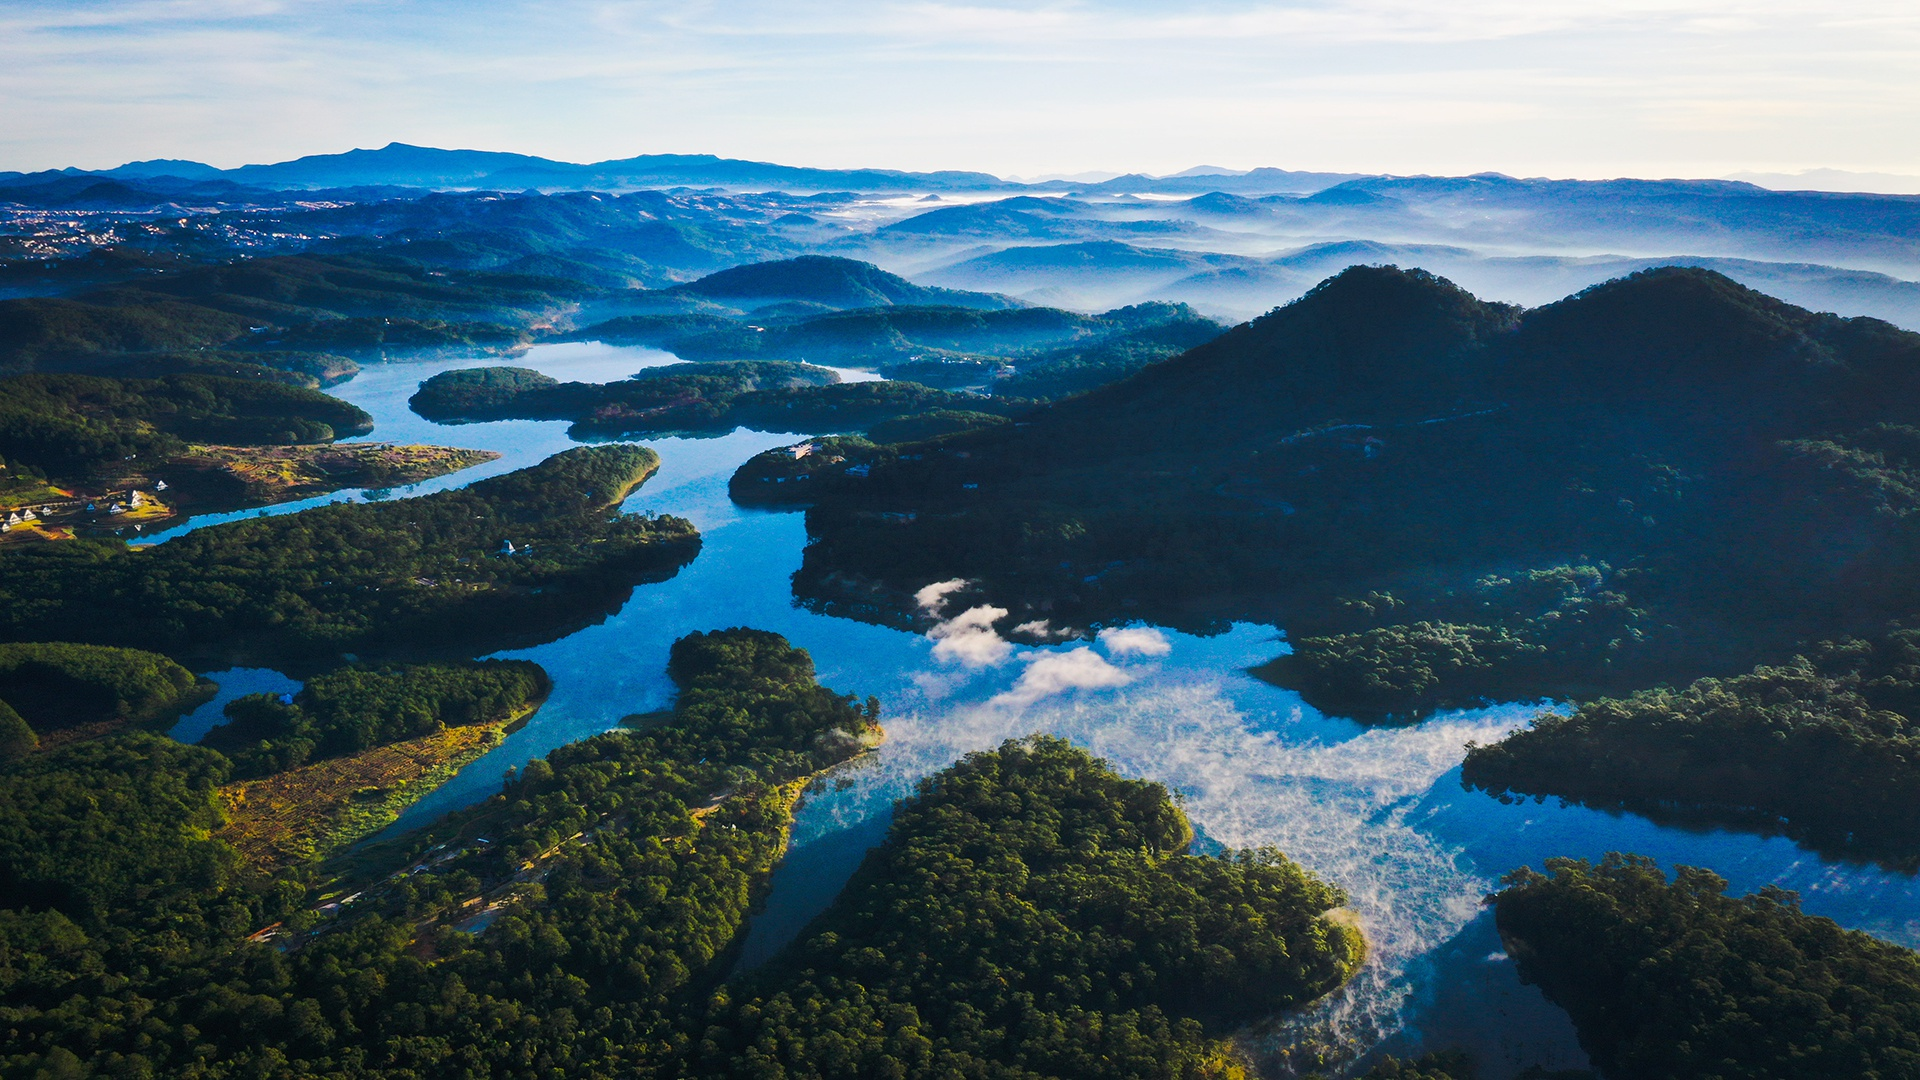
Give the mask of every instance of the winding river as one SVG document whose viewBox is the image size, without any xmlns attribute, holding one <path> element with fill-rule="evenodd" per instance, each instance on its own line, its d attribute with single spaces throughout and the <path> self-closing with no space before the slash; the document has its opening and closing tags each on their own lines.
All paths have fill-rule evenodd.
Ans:
<svg viewBox="0 0 1920 1080">
<path fill-rule="evenodd" d="M 725 495 L 728 476 L 748 457 L 801 436 L 740 430 L 716 439 L 651 439 L 663 466 L 625 508 L 689 517 L 705 537 L 701 555 L 670 581 L 641 587 L 613 618 L 546 645 L 498 655 L 534 659 L 553 675 L 554 694 L 530 723 L 407 812 L 393 828 L 405 829 L 492 793 L 508 768 L 670 702 L 665 666 L 669 644 L 689 631 L 743 625 L 777 631 L 812 653 L 823 684 L 882 699 L 887 743 L 814 786 L 799 810 L 791 853 L 776 873 L 768 906 L 752 923 L 742 964 L 762 962 L 823 908 L 885 827 L 891 803 L 962 754 L 1035 731 L 1053 732 L 1091 749 L 1125 773 L 1162 781 L 1179 793 L 1205 847 L 1273 845 L 1347 891 L 1373 946 L 1369 965 L 1345 990 L 1251 1039 L 1256 1052 L 1303 1043 L 1341 1059 L 1377 1046 L 1400 1052 L 1465 1045 L 1496 1080 L 1536 1061 L 1555 1069 L 1585 1064 L 1565 1015 L 1519 981 L 1480 902 L 1506 871 L 1559 855 L 1595 858 L 1615 849 L 1713 869 L 1741 893 L 1771 883 L 1800 893 L 1806 910 L 1909 946 L 1920 946 L 1920 889 L 1913 878 L 1861 865 L 1825 861 L 1785 840 L 1712 830 L 1690 831 L 1555 803 L 1504 805 L 1458 784 L 1465 743 L 1491 741 L 1524 722 L 1536 707 L 1519 705 L 1443 714 L 1413 728 L 1372 730 L 1320 713 L 1243 672 L 1282 648 L 1276 628 L 1244 624 L 1210 639 L 1144 628 L 1100 641 L 1031 649 L 974 637 L 971 646 L 809 613 L 794 606 L 788 586 L 806 540 L 801 513 L 737 508 Z M 501 452 L 497 462 L 398 490 L 348 492 L 246 513 L 285 513 L 334 500 L 398 498 L 453 487 L 531 464 L 571 445 L 562 422 L 515 421 L 439 427 L 410 413 L 405 402 L 423 378 L 442 370 L 495 362 L 535 368 L 561 379 L 607 381 L 676 359 L 656 350 L 579 343 L 536 347 L 517 359 L 373 365 L 332 392 L 375 416 L 373 439 L 458 445 Z M 297 686 L 274 671 L 207 671 L 221 696 L 179 723 L 177 737 L 199 738 L 234 695 Z M 239 515 L 210 515 L 139 541 L 147 544 Z"/>
</svg>

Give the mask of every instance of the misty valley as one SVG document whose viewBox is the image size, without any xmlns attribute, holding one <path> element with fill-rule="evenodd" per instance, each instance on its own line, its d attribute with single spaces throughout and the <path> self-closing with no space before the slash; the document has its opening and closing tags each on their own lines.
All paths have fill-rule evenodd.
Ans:
<svg viewBox="0 0 1920 1080">
<path fill-rule="evenodd" d="M 1374 1080 L 1920 1077 L 1920 197 L 1773 191 L 1731 181 L 1572 181 L 1233 171 L 1019 184 L 982 173 L 826 170 L 666 154 L 590 165 L 399 145 L 227 171 L 180 161 L 0 176 L 0 1077 L 1303 1078 Z"/>
</svg>

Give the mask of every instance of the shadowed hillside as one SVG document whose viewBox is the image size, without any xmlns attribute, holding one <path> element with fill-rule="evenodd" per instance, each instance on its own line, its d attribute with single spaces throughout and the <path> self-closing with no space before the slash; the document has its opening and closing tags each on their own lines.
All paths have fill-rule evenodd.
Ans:
<svg viewBox="0 0 1920 1080">
<path fill-rule="evenodd" d="M 1904 426 L 1920 404 L 1920 337 L 1876 321 L 1811 314 L 1697 269 L 1650 270 L 1533 311 L 1486 303 L 1421 271 L 1354 267 L 1287 307 L 1129 379 L 1022 417 L 1022 423 L 954 436 L 923 451 L 875 450 L 857 481 L 832 470 L 782 488 L 782 498 L 809 503 L 814 543 L 795 585 L 808 602 L 874 619 L 901 619 L 919 586 L 960 576 L 1012 613 L 1009 625 L 1043 617 L 1075 626 L 1142 618 L 1201 628 L 1250 617 L 1286 625 L 1298 647 L 1274 675 L 1345 714 L 1406 716 L 1482 697 L 1582 693 L 1755 663 L 1812 636 L 1870 629 L 1915 610 L 1912 474 L 1920 459 L 1920 430 Z"/>
</svg>

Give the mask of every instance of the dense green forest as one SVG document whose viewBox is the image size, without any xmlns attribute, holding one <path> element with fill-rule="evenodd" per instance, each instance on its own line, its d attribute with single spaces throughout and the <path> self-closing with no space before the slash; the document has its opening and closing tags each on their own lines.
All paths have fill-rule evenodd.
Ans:
<svg viewBox="0 0 1920 1080">
<path fill-rule="evenodd" d="M 1827 644 L 1815 655 L 1732 678 L 1704 678 L 1678 691 L 1662 688 L 1585 702 L 1570 714 L 1542 713 L 1531 726 L 1489 746 L 1470 748 L 1461 782 L 1503 798 L 1553 795 L 1593 805 L 1786 833 L 1829 854 L 1874 857 L 1910 868 L 1920 864 L 1920 733 L 1912 718 L 1920 713 L 1920 631 L 1901 631 L 1878 640 Z"/>
<path fill-rule="evenodd" d="M 409 402 L 416 413 L 439 422 L 512 418 L 574 420 L 569 433 L 577 438 L 676 432 L 723 433 L 741 425 L 776 431 L 855 431 L 935 413 L 983 412 L 996 417 L 1018 410 L 1027 404 L 891 381 L 840 383 L 837 374 L 821 367 L 785 361 L 737 361 L 681 364 L 648 369 L 627 380 L 603 384 L 562 383 L 528 369 L 495 367 L 447 371 L 426 380 Z"/>
<path fill-rule="evenodd" d="M 995 395 L 1041 400 L 1058 399 L 1078 394 L 1132 375 L 1149 364 L 1165 360 L 1218 337 L 1227 327 L 1195 313 L 1188 305 L 1142 304 L 1105 313 L 1099 317 L 1113 324 L 1115 328 L 1084 343 L 1074 343 L 1020 357 L 1015 372 L 993 383 Z"/>
<path fill-rule="evenodd" d="M 202 375 L 281 383 L 311 389 L 333 386 L 349 379 L 362 370 L 354 360 L 338 354 L 268 350 L 197 349 L 185 352 L 157 352 L 121 357 L 112 362 L 89 367 L 90 373 L 135 378 L 156 378 L 168 375 Z"/>
<path fill-rule="evenodd" d="M 247 320 L 239 315 L 172 300 L 157 300 L 141 305 L 107 305 L 62 298 L 19 298 L 0 300 L 0 370 L 23 371 L 55 367 L 109 355 L 191 349 L 231 342 L 247 331 Z"/>
<path fill-rule="evenodd" d="M 1648 575 L 1638 567 L 1622 570 L 1600 563 L 1561 565 L 1482 577 L 1459 589 L 1423 599 L 1426 618 L 1343 633 L 1301 637 L 1288 654 L 1254 670 L 1257 676 L 1296 689 L 1323 710 L 1369 722 L 1415 721 L 1437 710 L 1540 695 L 1544 685 L 1570 696 L 1585 696 L 1633 677 L 1612 669 L 1638 651 L 1677 645 L 1673 625 L 1660 623 L 1630 595 Z M 1347 614 L 1375 619 L 1394 618 L 1409 603 L 1394 594 L 1379 592 L 1341 603 Z M 1567 657 L 1579 657 L 1592 666 L 1585 674 L 1568 669 Z"/>
<path fill-rule="evenodd" d="M 213 789 L 227 774 L 220 753 L 133 735 L 35 758 L 9 770 L 0 793 L 0 1001 L 6 1010 L 0 1070 L 30 1077 L 38 1069 L 86 1075 L 296 1076 L 667 1076 L 697 1009 L 725 970 L 752 900 L 783 848 L 792 802 L 779 786 L 854 755 L 875 735 L 875 710 L 816 685 L 808 656 L 771 633 L 737 630 L 692 635 L 674 645 L 669 669 L 681 693 L 669 719 L 569 746 L 525 768 L 502 794 L 383 854 L 400 872 L 359 887 L 359 901 L 335 914 L 311 911 L 294 880 L 250 878 L 208 830 L 219 818 Z M 281 920 L 293 949 L 244 942 L 245 934 Z M 484 909 L 491 926 L 456 928 Z"/>
<path fill-rule="evenodd" d="M 303 254 L 184 265 L 158 273 L 108 277 L 99 288 L 64 297 L 31 297 L 0 300 L 0 371 L 100 369 L 180 351 L 218 348 L 304 354 L 348 352 L 363 355 L 475 346 L 510 348 L 526 342 L 523 327 L 600 291 L 579 281 L 523 275 L 434 271 L 417 261 L 377 255 Z"/>
<path fill-rule="evenodd" d="M 1359 1080 L 1476 1080 L 1476 1073 L 1468 1056 L 1458 1051 L 1441 1051 L 1406 1060 L 1387 1057 L 1360 1076 Z"/>
<path fill-rule="evenodd" d="M 54 736 L 56 742 L 97 732 L 99 728 L 168 720 L 194 707 L 211 694 L 213 687 L 165 656 L 141 650 L 55 642 L 13 642 L 0 645 L 0 699 L 17 725 L 0 718 L 0 730 L 10 730 L 14 754 L 34 748 L 43 736 Z"/>
<path fill-rule="evenodd" d="M 1510 874 L 1493 900 L 1500 932 L 1523 977 L 1568 1012 L 1590 1057 L 1603 1075 L 1641 1080 L 1827 1080 L 1834 1077 L 1920 1077 L 1920 955 L 1801 912 L 1795 895 L 1771 888 L 1738 899 L 1725 894 L 1726 881 L 1705 870 L 1681 866 L 1671 881 L 1648 859 L 1613 854 L 1596 866 L 1581 860 L 1550 860 L 1545 875 L 1527 868 Z"/>
<path fill-rule="evenodd" d="M 658 468 L 656 454 L 635 445 L 613 445 L 569 450 L 535 466 L 458 489 L 393 502 L 333 504 L 283 516 L 252 518 L 209 527 L 147 549 L 87 540 L 30 546 L 0 559 L 0 640 L 56 639 L 151 648 L 177 655 L 295 666 L 331 665 L 341 653 L 386 656 L 484 653 L 514 644 L 543 640 L 614 610 L 637 582 L 672 574 L 698 551 L 698 533 L 683 519 L 619 514 L 619 503 Z"/>
<path fill-rule="evenodd" d="M 1652 269 L 1528 312 L 1484 301 L 1421 271 L 1355 266 L 1286 307 L 1122 381 L 913 452 L 878 457 L 858 484 L 833 475 L 761 487 L 767 497 L 807 504 L 811 543 L 795 588 L 806 604 L 859 617 L 907 623 L 918 587 L 964 577 L 1014 625 L 1040 617 L 1076 627 L 1141 619 L 1203 631 L 1245 618 L 1287 626 L 1296 648 L 1278 671 L 1317 705 L 1370 720 L 1406 719 L 1488 698 L 1588 697 L 1782 660 L 1809 641 L 1871 632 L 1920 608 L 1914 506 L 1920 432 L 1903 424 L 1920 409 L 1920 337 L 1876 321 L 1811 314 L 1695 268 Z"/>
<path fill-rule="evenodd" d="M 760 453 L 741 465 L 729 479 L 729 498 L 742 505 L 779 504 L 792 499 L 784 486 L 790 484 L 814 493 L 834 486 L 859 482 L 865 477 L 847 470 L 871 469 L 875 463 L 893 458 L 901 451 L 896 447 L 875 442 L 861 435 L 818 437 L 793 447 L 782 447 Z M 941 414 L 929 413 L 930 418 Z"/>
<path fill-rule="evenodd" d="M 216 791 L 229 772 L 222 755 L 146 732 L 127 732 L 31 755 L 0 770 L 0 987 L 10 1028 L 25 1018 L 14 1010 L 37 1001 L 51 1004 L 109 987 L 149 965 L 166 966 L 211 940 L 235 940 L 260 924 L 255 921 L 297 899 L 302 891 L 293 885 L 241 888 L 244 873 L 234 852 L 208 835 L 222 821 Z M 112 1008 L 72 1018 L 94 1030 L 115 1030 L 124 1013 Z"/>
<path fill-rule="evenodd" d="M 183 450 L 187 442 L 258 444 L 314 443 L 370 432 L 373 422 L 365 411 L 316 390 L 270 381 L 202 375 L 170 375 L 152 379 L 125 379 L 77 375 L 25 375 L 0 379 L 0 452 L 9 464 L 30 466 L 52 477 L 85 477 L 107 466 L 122 466 L 129 458 L 150 466 Z"/>
<path fill-rule="evenodd" d="M 260 776 L 293 768 L 316 759 L 348 754 L 458 726 L 499 721 L 527 711 L 551 689 L 545 671 L 530 661 L 489 660 L 465 665 L 413 665 L 388 669 L 345 668 L 317 675 L 286 701 L 277 695 L 257 694 L 237 699 L 226 706 L 227 722 L 214 728 L 200 743 L 224 753 L 233 762 L 235 778 Z"/>
<path fill-rule="evenodd" d="M 456 322 L 369 316 L 328 319 L 304 323 L 267 336 L 255 343 L 262 348 L 299 353 L 340 354 L 363 359 L 422 358 L 522 351 L 533 341 L 530 332 L 519 328 L 484 322 Z"/>
<path fill-rule="evenodd" d="M 690 1074 L 814 1077 L 1187 1077 L 1231 1075 L 1237 1066 L 1217 1038 L 1234 1028 L 1335 989 L 1356 969 L 1366 950 L 1357 931 L 1325 915 L 1345 898 L 1272 850 L 1203 857 L 1186 854 L 1192 831 L 1161 785 L 1119 778 L 1103 763 L 1058 739 L 1038 736 L 969 756 L 921 785 L 915 797 L 897 806 L 886 842 L 872 852 L 835 902 L 785 954 L 712 1002 Z"/>
</svg>

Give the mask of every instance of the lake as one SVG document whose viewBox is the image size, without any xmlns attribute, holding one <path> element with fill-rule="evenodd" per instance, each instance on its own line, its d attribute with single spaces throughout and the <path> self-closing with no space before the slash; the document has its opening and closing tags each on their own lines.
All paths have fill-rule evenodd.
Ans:
<svg viewBox="0 0 1920 1080">
<path fill-rule="evenodd" d="M 892 803 L 962 754 L 1036 731 L 1058 734 L 1106 758 L 1122 773 L 1164 782 L 1180 796 L 1205 848 L 1274 846 L 1348 892 L 1373 948 L 1367 968 L 1344 990 L 1256 1039 L 1270 1048 L 1300 1042 L 1343 1058 L 1356 1050 L 1468 1047 L 1492 1080 L 1537 1061 L 1553 1068 L 1585 1064 L 1565 1015 L 1518 981 L 1480 902 L 1507 871 L 1560 855 L 1596 858 L 1616 849 L 1715 870 L 1739 893 L 1770 884 L 1800 892 L 1806 910 L 1909 946 L 1920 945 L 1920 895 L 1913 877 L 1822 859 L 1784 839 L 1657 826 L 1645 819 L 1547 803 L 1504 805 L 1458 784 L 1465 744 L 1492 741 L 1524 722 L 1541 706 L 1515 705 L 1442 714 L 1411 728 L 1371 729 L 1314 711 L 1294 695 L 1244 674 L 1285 647 L 1277 628 L 1245 624 L 1210 639 L 1147 627 L 1039 649 L 961 634 L 935 638 L 818 615 L 794 606 L 789 586 L 806 541 L 801 513 L 737 508 L 726 496 L 727 479 L 743 460 L 806 435 L 739 430 L 719 438 L 646 440 L 661 455 L 661 471 L 629 499 L 625 509 L 686 516 L 704 535 L 701 555 L 668 582 L 641 586 L 615 616 L 557 641 L 497 655 L 538 661 L 553 676 L 553 696 L 527 725 L 408 811 L 393 828 L 406 829 L 495 792 L 509 768 L 671 702 L 665 664 L 670 643 L 691 631 L 745 625 L 778 632 L 813 654 L 821 681 L 839 691 L 881 698 L 887 743 L 814 785 L 798 811 L 792 848 L 750 930 L 743 964 L 762 962 L 827 904 L 885 827 Z M 607 381 L 676 360 L 660 350 L 578 343 L 538 346 L 516 359 L 374 364 L 332 392 L 375 416 L 371 439 L 455 445 L 501 452 L 499 461 L 394 491 L 353 491 L 246 513 L 285 513 L 335 500 L 394 498 L 445 489 L 532 464 L 571 445 L 564 421 L 517 421 L 437 426 L 410 413 L 405 402 L 422 380 L 442 370 L 497 363 L 535 368 L 562 380 Z M 288 691 L 295 683 L 258 669 L 204 674 L 222 684 L 222 698 L 181 722 L 181 737 L 204 735 L 227 698 L 255 690 Z M 139 541 L 149 543 L 244 514 L 209 515 Z"/>
</svg>

